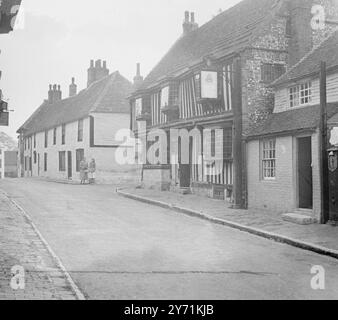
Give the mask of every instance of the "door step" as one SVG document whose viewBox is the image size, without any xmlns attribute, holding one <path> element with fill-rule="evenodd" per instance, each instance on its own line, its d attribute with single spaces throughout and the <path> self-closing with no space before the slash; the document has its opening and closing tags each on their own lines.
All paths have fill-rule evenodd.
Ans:
<svg viewBox="0 0 338 320">
<path fill-rule="evenodd" d="M 309 215 L 305 214 L 300 211 L 295 211 L 297 212 L 284 214 L 283 213 L 282 218 L 283 220 L 289 222 L 301 225 L 308 225 L 315 224 L 317 223 L 317 219 Z"/>
<path fill-rule="evenodd" d="M 178 193 L 179 193 L 183 195 L 187 195 L 191 194 L 191 189 L 189 188 L 180 188 L 178 189 Z"/>
</svg>

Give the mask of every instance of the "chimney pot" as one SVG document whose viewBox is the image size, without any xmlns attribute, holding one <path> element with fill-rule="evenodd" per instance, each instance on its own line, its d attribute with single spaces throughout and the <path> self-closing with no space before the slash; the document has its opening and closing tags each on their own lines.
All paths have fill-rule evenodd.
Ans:
<svg viewBox="0 0 338 320">
<path fill-rule="evenodd" d="M 136 75 L 139 76 L 140 76 L 140 63 L 137 63 L 137 71 Z"/>
<path fill-rule="evenodd" d="M 95 66 L 97 68 L 101 68 L 101 60 L 100 59 L 96 61 Z"/>
<path fill-rule="evenodd" d="M 72 82 L 69 86 L 69 97 L 75 96 L 77 93 L 77 85 L 75 83 L 75 79 L 76 78 L 72 77 Z"/>
<path fill-rule="evenodd" d="M 106 69 L 107 67 L 107 62 L 105 61 L 103 61 L 103 68 Z"/>
<path fill-rule="evenodd" d="M 193 12 L 191 12 L 191 23 L 195 23 L 195 13 Z"/>
<path fill-rule="evenodd" d="M 90 63 L 90 67 L 93 68 L 94 66 L 94 60 L 91 60 Z"/>
<path fill-rule="evenodd" d="M 189 11 L 185 11 L 185 18 L 184 22 L 187 22 L 188 24 L 189 20 Z"/>
</svg>

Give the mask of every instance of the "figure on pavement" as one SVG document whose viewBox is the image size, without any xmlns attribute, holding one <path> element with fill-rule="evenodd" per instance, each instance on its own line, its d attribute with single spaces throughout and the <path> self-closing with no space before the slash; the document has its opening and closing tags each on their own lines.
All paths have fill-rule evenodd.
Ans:
<svg viewBox="0 0 338 320">
<path fill-rule="evenodd" d="M 89 170 L 88 168 L 89 174 L 89 184 L 93 184 L 95 183 L 96 173 L 96 163 L 94 158 L 92 158 L 89 164 Z"/>
<path fill-rule="evenodd" d="M 88 179 L 88 164 L 86 160 L 86 158 L 83 158 L 80 163 L 80 176 L 81 184 L 85 184 Z"/>
</svg>

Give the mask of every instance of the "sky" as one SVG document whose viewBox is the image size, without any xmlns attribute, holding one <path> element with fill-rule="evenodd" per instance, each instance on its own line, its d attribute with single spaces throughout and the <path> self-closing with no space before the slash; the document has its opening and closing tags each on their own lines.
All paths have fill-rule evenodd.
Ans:
<svg viewBox="0 0 338 320">
<path fill-rule="evenodd" d="M 11 110 L 9 127 L 0 127 L 0 130 L 15 138 L 17 137 L 16 131 L 47 97 L 49 84 L 60 84 L 64 98 L 68 97 L 68 88 L 72 77 L 75 77 L 79 92 L 86 87 L 87 71 L 91 59 L 106 60 L 110 72 L 117 70 L 130 81 L 135 76 L 136 63 L 140 61 L 142 75 L 146 76 L 181 35 L 184 14 L 186 10 L 195 12 L 196 20 L 201 26 L 214 16 L 241 1 L 239 0 L 99 0 L 94 1 L 84 0 L 23 0 L 17 30 L 6 35 L 0 35 L 0 68 L 2 75 L 0 86 Z"/>
</svg>

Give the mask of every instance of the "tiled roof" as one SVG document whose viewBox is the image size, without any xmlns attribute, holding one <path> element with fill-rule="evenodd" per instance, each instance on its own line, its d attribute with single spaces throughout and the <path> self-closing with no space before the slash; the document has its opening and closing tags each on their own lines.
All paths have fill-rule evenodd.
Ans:
<svg viewBox="0 0 338 320">
<path fill-rule="evenodd" d="M 315 48 L 310 52 L 293 67 L 286 73 L 278 79 L 271 85 L 278 86 L 292 80 L 300 79 L 304 77 L 313 75 L 317 73 L 318 74 L 320 70 L 320 65 L 321 61 L 325 61 L 328 69 L 338 67 L 338 31 L 336 31 L 319 46 Z"/>
<path fill-rule="evenodd" d="M 287 111 L 279 113 L 274 113 L 269 116 L 265 121 L 258 126 L 249 129 L 246 135 L 249 139 L 255 138 L 255 137 L 286 133 L 304 129 L 314 129 L 319 127 L 320 123 L 320 105 L 310 106 Z M 338 103 L 332 103 L 328 105 L 328 119 L 335 115 L 338 111 Z"/>
<path fill-rule="evenodd" d="M 249 45 L 252 38 L 256 31 L 263 21 L 267 21 L 274 11 L 271 8 L 282 1 L 272 0 L 244 0 L 235 6 L 218 15 L 210 21 L 199 28 L 178 39 L 168 52 L 149 74 L 145 79 L 143 83 L 138 89 L 142 90 L 146 89 L 164 77 L 173 76 L 185 69 L 202 62 L 205 56 L 212 56 L 216 58 L 228 56 L 239 52 Z"/>
<path fill-rule="evenodd" d="M 88 88 L 82 91 L 76 96 L 61 100 L 52 104 L 45 101 L 20 128 L 18 131 L 24 130 L 24 134 L 28 135 L 48 129 L 86 117 L 91 113 L 130 113 L 127 97 L 132 92 L 132 84 L 125 78 L 116 71 L 103 79 L 94 83 Z"/>
</svg>

